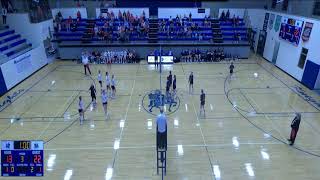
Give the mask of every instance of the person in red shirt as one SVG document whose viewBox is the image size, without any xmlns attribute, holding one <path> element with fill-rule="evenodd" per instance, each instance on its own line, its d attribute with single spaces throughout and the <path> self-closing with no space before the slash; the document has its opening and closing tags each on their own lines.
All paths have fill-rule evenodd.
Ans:
<svg viewBox="0 0 320 180">
<path fill-rule="evenodd" d="M 293 145 L 295 141 L 297 133 L 298 133 L 299 128 L 301 119 L 301 115 L 300 113 L 296 113 L 296 115 L 294 119 L 292 120 L 291 127 L 290 139 L 287 140 L 291 143 L 288 145 Z"/>
<path fill-rule="evenodd" d="M 79 10 L 77 13 L 77 21 L 80 21 L 81 19 L 81 14 Z"/>
<path fill-rule="evenodd" d="M 70 31 L 70 27 L 72 22 L 72 17 L 70 15 L 69 17 L 66 24 L 67 24 L 67 31 Z"/>
</svg>

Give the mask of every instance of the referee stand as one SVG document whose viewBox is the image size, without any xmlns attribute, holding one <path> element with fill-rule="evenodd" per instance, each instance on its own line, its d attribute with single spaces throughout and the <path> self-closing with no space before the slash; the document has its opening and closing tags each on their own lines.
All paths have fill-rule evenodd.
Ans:
<svg viewBox="0 0 320 180">
<path fill-rule="evenodd" d="M 157 175 L 159 175 L 159 169 L 161 169 L 162 173 L 162 180 L 163 180 L 163 178 L 166 174 L 167 156 L 167 126 L 166 129 L 164 137 L 163 135 L 162 137 L 158 131 L 158 127 L 156 128 L 156 132 L 157 138 L 156 136 L 156 141 L 157 147 L 156 145 L 157 157 Z"/>
</svg>

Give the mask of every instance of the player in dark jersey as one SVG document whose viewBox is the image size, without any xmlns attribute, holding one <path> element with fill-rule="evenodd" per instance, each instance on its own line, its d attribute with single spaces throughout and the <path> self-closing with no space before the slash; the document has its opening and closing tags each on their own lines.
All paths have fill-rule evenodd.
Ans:
<svg viewBox="0 0 320 180">
<path fill-rule="evenodd" d="M 173 81 L 172 74 L 170 70 L 168 78 L 169 84 L 169 89 L 170 89 Z"/>
<path fill-rule="evenodd" d="M 231 65 L 229 66 L 230 74 L 230 78 L 233 74 L 234 68 L 235 68 L 233 64 L 233 62 L 231 62 Z"/>
<path fill-rule="evenodd" d="M 194 83 L 193 79 L 194 81 L 193 72 L 191 72 L 189 76 L 189 81 L 188 79 L 189 85 L 189 93 L 192 93 L 193 91 L 193 81 Z"/>
<path fill-rule="evenodd" d="M 92 103 L 95 108 L 96 102 L 96 90 L 93 84 L 91 84 L 90 88 L 89 88 L 92 100 Z"/>
<path fill-rule="evenodd" d="M 205 102 L 205 94 L 203 90 L 204 89 L 201 89 L 200 102 L 200 116 L 202 111 L 203 111 L 205 117 L 205 107 L 204 109 Z"/>
</svg>

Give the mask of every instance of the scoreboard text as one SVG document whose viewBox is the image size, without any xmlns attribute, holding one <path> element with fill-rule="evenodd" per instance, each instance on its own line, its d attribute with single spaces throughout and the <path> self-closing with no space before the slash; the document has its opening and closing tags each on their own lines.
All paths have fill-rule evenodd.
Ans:
<svg viewBox="0 0 320 180">
<path fill-rule="evenodd" d="M 4 176 L 43 176 L 43 141 L 2 141 L 1 158 L 1 175 Z"/>
</svg>

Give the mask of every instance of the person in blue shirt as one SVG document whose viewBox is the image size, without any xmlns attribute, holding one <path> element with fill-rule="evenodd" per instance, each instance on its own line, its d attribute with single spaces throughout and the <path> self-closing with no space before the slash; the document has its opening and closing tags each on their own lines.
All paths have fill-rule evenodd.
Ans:
<svg viewBox="0 0 320 180">
<path fill-rule="evenodd" d="M 158 144 L 157 144 L 160 149 L 166 148 L 166 141 L 167 125 L 167 119 L 164 113 L 162 107 L 160 110 L 160 114 L 158 115 L 156 120 L 157 128 L 157 138 Z"/>
</svg>

